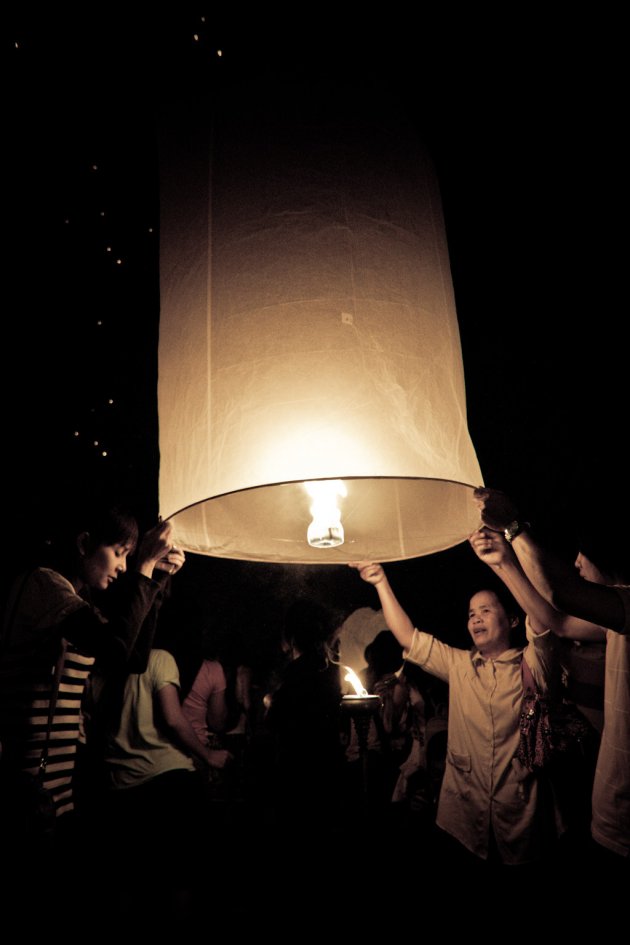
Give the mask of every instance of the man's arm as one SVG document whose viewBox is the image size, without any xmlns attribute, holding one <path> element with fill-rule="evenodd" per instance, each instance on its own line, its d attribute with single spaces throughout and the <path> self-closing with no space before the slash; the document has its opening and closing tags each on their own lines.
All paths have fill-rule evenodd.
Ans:
<svg viewBox="0 0 630 945">
<path fill-rule="evenodd" d="M 208 697 L 206 717 L 209 731 L 214 732 L 223 732 L 228 718 L 228 709 L 226 699 L 226 691 L 224 689 L 219 691 L 213 691 Z"/>
<path fill-rule="evenodd" d="M 620 632 L 624 632 L 625 612 L 621 597 L 613 588 L 583 580 L 574 568 L 538 545 L 527 528 L 512 539 L 512 547 L 525 573 L 535 588 L 549 604 L 556 609 L 588 622 Z M 475 498 L 480 509 L 482 522 L 492 530 L 503 531 L 518 518 L 518 511 L 509 498 L 496 490 L 475 489 Z"/>
<path fill-rule="evenodd" d="M 533 633 L 540 634 L 549 629 L 559 636 L 581 641 L 600 642 L 605 640 L 605 631 L 600 626 L 557 610 L 538 592 L 525 573 L 511 547 L 500 533 L 485 527 L 470 535 L 469 541 L 478 557 L 492 569 L 505 585 L 519 605 L 528 616 Z"/>
</svg>

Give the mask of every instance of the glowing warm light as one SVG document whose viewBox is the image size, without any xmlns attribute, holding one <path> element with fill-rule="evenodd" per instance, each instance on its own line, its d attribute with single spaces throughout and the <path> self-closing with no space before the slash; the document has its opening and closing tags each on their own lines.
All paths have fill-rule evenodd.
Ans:
<svg viewBox="0 0 630 945">
<path fill-rule="evenodd" d="M 217 50 L 217 55 L 218 57 L 222 57 L 223 53 L 222 54 L 222 50 Z"/>
<path fill-rule="evenodd" d="M 160 515 L 172 522 L 178 546 L 193 553 L 246 560 L 312 564 L 403 560 L 444 550 L 465 541 L 479 523 L 472 489 L 484 482 L 467 426 L 463 365 L 437 174 L 415 127 L 395 103 L 367 101 L 351 81 L 334 99 L 301 101 L 299 122 L 295 120 L 293 83 L 263 84 L 222 91 L 219 102 L 200 100 L 186 84 L 160 102 L 160 330 L 158 368 Z M 320 518 L 320 494 L 310 496 L 314 511 L 311 526 L 305 482 L 345 483 L 349 495 Z"/>
<path fill-rule="evenodd" d="M 198 34 L 193 34 L 193 37 L 194 41 L 198 41 L 199 39 L 199 38 Z"/>
<path fill-rule="evenodd" d="M 363 697 L 368 695 L 367 690 L 363 686 L 357 674 L 348 666 L 343 666 L 347 671 L 344 680 L 350 682 L 354 689 L 357 696 Z"/>
<path fill-rule="evenodd" d="M 323 548 L 336 547 L 344 543 L 344 532 L 341 520 L 341 512 L 337 504 L 337 496 L 345 497 L 348 493 L 345 485 L 340 479 L 334 480 L 308 481 L 304 483 L 306 490 L 313 500 L 310 511 L 313 518 L 307 530 L 307 541 L 312 547 Z"/>
</svg>

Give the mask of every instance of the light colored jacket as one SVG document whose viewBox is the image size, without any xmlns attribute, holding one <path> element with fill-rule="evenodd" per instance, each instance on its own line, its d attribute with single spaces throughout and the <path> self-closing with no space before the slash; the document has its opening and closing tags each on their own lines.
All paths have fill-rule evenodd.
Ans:
<svg viewBox="0 0 630 945">
<path fill-rule="evenodd" d="M 514 758 L 519 740 L 519 720 L 523 691 L 520 659 L 525 658 L 541 690 L 548 690 L 555 674 L 554 644 L 549 631 L 536 636 L 527 623 L 528 646 L 524 649 L 510 648 L 495 660 L 485 660 L 476 649 L 466 650 L 450 647 L 431 635 L 416 630 L 407 658 L 449 684 L 449 715 L 447 756 L 436 821 L 439 826 L 453 836 L 474 854 L 484 859 L 488 857 L 491 831 L 494 835 L 501 859 L 505 863 L 514 864 L 532 861 L 542 852 L 549 822 L 561 829 L 560 819 L 555 806 L 536 778 Z"/>
</svg>

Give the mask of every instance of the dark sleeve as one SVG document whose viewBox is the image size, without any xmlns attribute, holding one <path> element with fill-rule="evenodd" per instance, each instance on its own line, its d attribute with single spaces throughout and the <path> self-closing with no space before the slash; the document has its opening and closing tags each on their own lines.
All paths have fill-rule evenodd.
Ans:
<svg viewBox="0 0 630 945">
<path fill-rule="evenodd" d="M 128 672 L 144 672 L 154 636 L 161 593 L 161 584 L 137 572 L 125 575 L 125 580 L 116 596 L 115 605 L 107 611 L 107 618 L 96 608 L 84 607 L 67 616 L 59 626 L 63 636 L 81 652 L 95 657 L 99 668 L 103 670 L 126 668 Z"/>
</svg>

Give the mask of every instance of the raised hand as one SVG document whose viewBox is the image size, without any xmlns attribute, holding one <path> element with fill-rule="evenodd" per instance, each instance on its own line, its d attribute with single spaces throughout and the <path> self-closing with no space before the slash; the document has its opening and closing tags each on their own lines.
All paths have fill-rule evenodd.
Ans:
<svg viewBox="0 0 630 945">
<path fill-rule="evenodd" d="M 173 546 L 171 541 L 172 525 L 168 522 L 162 522 L 150 529 L 143 535 L 138 547 L 137 556 L 138 570 L 145 572 L 152 572 L 153 568 L 157 566 L 158 562 L 170 553 Z"/>
<path fill-rule="evenodd" d="M 474 500 L 481 512 L 482 523 L 489 528 L 498 531 L 503 531 L 518 518 L 518 511 L 512 500 L 505 494 L 497 490 L 481 487 L 475 489 L 473 494 Z"/>
<path fill-rule="evenodd" d="M 381 564 L 372 562 L 363 561 L 361 562 L 353 562 L 349 563 L 349 567 L 358 570 L 360 575 L 363 580 L 375 586 L 379 584 L 385 578 L 385 574 Z"/>
<path fill-rule="evenodd" d="M 207 757 L 208 763 L 212 768 L 223 769 L 233 760 L 233 755 L 228 751 L 224 749 L 209 749 Z"/>
<path fill-rule="evenodd" d="M 469 542 L 475 553 L 483 562 L 493 567 L 500 567 L 514 554 L 508 543 L 500 532 L 493 530 L 487 526 L 483 526 L 469 536 Z"/>
<path fill-rule="evenodd" d="M 169 551 L 156 562 L 155 568 L 159 570 L 164 571 L 170 575 L 173 575 L 179 571 L 185 562 L 185 556 L 183 551 L 174 545 L 172 545 Z"/>
</svg>

